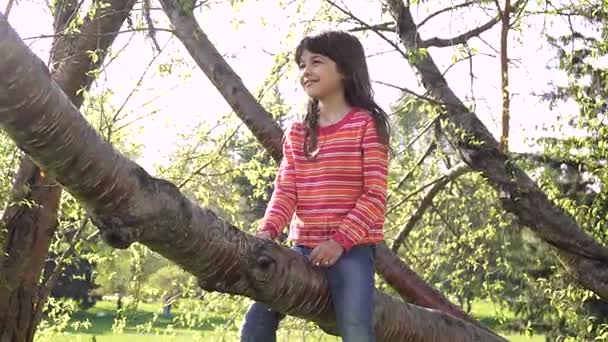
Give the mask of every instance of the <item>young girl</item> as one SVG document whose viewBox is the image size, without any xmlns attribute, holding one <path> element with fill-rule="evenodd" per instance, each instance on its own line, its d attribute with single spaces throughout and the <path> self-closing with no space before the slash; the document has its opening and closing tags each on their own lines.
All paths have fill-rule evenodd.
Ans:
<svg viewBox="0 0 608 342">
<path fill-rule="evenodd" d="M 283 150 L 284 155 L 275 182 L 275 189 L 257 235 L 269 239 L 275 239 L 291 221 L 289 237 L 294 243 L 294 249 L 307 257 L 313 265 L 323 268 L 327 275 L 340 335 L 345 342 L 375 342 L 373 323 L 373 305 L 375 244 L 382 240 L 387 188 L 388 149 L 390 130 L 387 115 L 374 101 L 363 47 L 357 38 L 341 31 L 331 31 L 304 38 L 296 49 L 295 60 L 300 70 L 300 82 L 309 97 L 308 111 L 302 123 L 294 123 L 285 135 Z M 241 332 L 241 342 L 275 342 L 277 326 L 282 316 L 263 303 L 257 302 L 248 310 Z"/>
</svg>

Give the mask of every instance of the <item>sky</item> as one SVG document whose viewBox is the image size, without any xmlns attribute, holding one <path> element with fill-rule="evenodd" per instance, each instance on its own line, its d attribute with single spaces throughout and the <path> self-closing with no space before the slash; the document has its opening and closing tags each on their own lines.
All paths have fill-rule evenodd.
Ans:
<svg viewBox="0 0 608 342">
<path fill-rule="evenodd" d="M 183 142 L 181 137 L 192 133 L 201 122 L 212 124 L 221 116 L 230 112 L 230 108 L 211 83 L 197 67 L 179 41 L 165 32 L 158 32 L 157 39 L 163 50 L 157 57 L 149 39 L 143 33 L 126 33 L 119 35 L 114 45 L 114 51 L 127 47 L 110 65 L 94 86 L 94 92 L 106 88 L 113 89 L 112 102 L 117 109 L 126 101 L 124 113 L 131 113 L 125 122 L 139 116 L 146 117 L 132 124 L 136 133 L 129 139 L 144 145 L 143 154 L 136 160 L 152 174 L 156 164 L 167 163 L 168 155 Z M 333 28 L 319 15 L 319 5 L 323 0 L 283 1 L 292 5 L 278 6 L 278 0 L 247 0 L 235 8 L 226 1 L 210 1 L 210 7 L 197 12 L 196 16 L 203 29 L 250 90 L 256 94 L 271 70 L 275 53 L 293 50 L 303 35 L 306 21 L 314 20 L 316 31 Z M 533 94 L 549 90 L 551 82 L 561 84 L 567 81 L 564 75 L 546 69 L 555 55 L 542 36 L 544 29 L 556 34 L 566 29 L 565 22 L 547 22 L 541 16 L 528 18 L 521 32 L 510 33 L 509 54 L 513 61 L 510 72 L 512 94 L 511 105 L 511 150 L 524 151 L 534 148 L 530 140 L 536 137 L 561 134 L 554 129 L 547 131 L 541 127 L 555 125 L 559 115 L 575 113 L 572 104 L 563 105 L 552 111 Z M 493 29 L 472 40 L 469 45 L 480 53 L 473 61 L 474 82 L 471 89 L 469 62 L 461 62 L 450 68 L 446 76 L 449 85 L 462 100 L 476 98 L 476 114 L 498 139 L 500 131 L 501 98 L 500 91 L 500 68 L 498 51 L 500 28 L 497 24 Z M 389 45 L 372 33 L 361 38 L 367 52 L 370 74 L 373 80 L 405 87 L 422 94 L 424 90 L 416 79 L 416 75 L 400 54 L 394 52 L 377 54 L 390 50 Z M 30 39 L 37 36 L 52 33 L 52 17 L 42 0 L 20 0 L 10 13 L 9 21 L 25 41 L 43 60 L 47 61 L 51 39 Z M 455 36 L 488 21 L 491 14 L 479 10 L 448 13 L 437 17 L 420 28 L 422 38 Z M 293 68 L 280 82 L 281 93 L 292 109 L 290 114 L 295 117 L 301 115 L 306 98 L 297 83 L 297 70 Z M 368 22 L 390 21 L 388 14 L 382 14 L 378 0 L 348 1 L 350 11 Z M 375 83 L 374 88 L 377 101 L 386 111 L 399 96 L 399 90 Z M 449 47 L 429 50 L 441 70 L 447 70 L 457 49 Z M 412 9 L 417 22 L 451 2 L 443 0 L 436 0 Z M 159 7 L 151 12 L 157 28 L 170 27 Z M 164 75 L 159 71 L 159 65 L 174 62 L 172 74 Z M 135 94 L 129 95 L 141 76 L 142 86 Z M 7 0 L 0 0 L 0 9 L 5 9 Z M 140 16 L 142 11 L 135 11 L 134 16 Z"/>
</svg>

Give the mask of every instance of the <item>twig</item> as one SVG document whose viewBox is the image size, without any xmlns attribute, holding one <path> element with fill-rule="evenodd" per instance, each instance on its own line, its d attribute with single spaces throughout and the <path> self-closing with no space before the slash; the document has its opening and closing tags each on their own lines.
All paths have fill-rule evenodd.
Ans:
<svg viewBox="0 0 608 342">
<path fill-rule="evenodd" d="M 420 220 L 426 211 L 432 203 L 434 198 L 449 182 L 470 170 L 467 164 L 461 162 L 438 179 L 433 181 L 433 185 L 425 194 L 422 199 L 420 204 L 414 213 L 410 218 L 404 227 L 399 233 L 394 240 L 391 248 L 393 252 L 397 253 L 400 246 L 407 237 L 414 227 Z"/>
<path fill-rule="evenodd" d="M 500 17 L 498 16 L 493 18 L 486 23 L 476 28 L 452 38 L 442 38 L 436 37 L 423 40 L 418 45 L 419 48 L 437 47 L 445 47 L 458 45 L 466 43 L 470 39 L 478 36 L 482 33 L 490 29 L 500 21 Z"/>
<path fill-rule="evenodd" d="M 349 30 L 347 31 L 352 32 L 356 32 L 368 30 L 380 31 L 393 32 L 395 31 L 394 22 L 386 22 L 381 24 L 373 25 L 356 27 Z"/>
<path fill-rule="evenodd" d="M 114 114 L 111 120 L 108 124 L 108 140 L 110 139 L 112 132 L 112 126 L 118 121 L 118 117 L 128 102 L 134 94 L 138 89 L 148 71 L 156 60 L 161 54 L 167 46 L 171 40 L 167 40 L 163 47 L 159 51 L 159 53 L 155 54 L 146 67 L 142 73 L 140 77 L 133 88 L 124 100 L 121 105 L 118 109 Z"/>
<path fill-rule="evenodd" d="M 427 17 L 418 24 L 417 23 L 417 27 L 420 27 L 436 16 L 446 12 L 455 10 L 460 8 L 469 6 L 473 4 L 477 3 L 477 1 L 471 1 L 460 4 L 451 6 L 452 7 L 447 7 L 432 14 Z"/>
<path fill-rule="evenodd" d="M 429 145 L 425 151 L 419 158 L 416 162 L 414 166 L 404 175 L 397 185 L 394 190 L 396 190 L 400 189 L 407 179 L 408 179 L 413 175 L 414 171 L 420 167 L 420 166 L 429 155 L 436 149 L 437 145 L 435 141 L 434 141 L 429 144 Z M 389 201 L 392 196 L 393 195 L 389 195 L 387 199 L 387 203 Z"/>
<path fill-rule="evenodd" d="M 156 30 L 152 21 L 150 11 L 150 0 L 144 0 L 142 6 L 142 12 L 143 16 L 145 19 L 148 26 L 148 35 L 152 41 L 158 53 L 160 54 L 161 50 L 160 46 L 157 41 L 156 38 Z"/>
<path fill-rule="evenodd" d="M 100 37 L 117 34 L 136 32 L 148 32 L 148 28 L 140 28 L 136 29 L 128 29 L 119 31 L 111 32 L 104 32 L 92 34 L 74 33 L 67 33 L 51 34 L 43 35 L 28 37 L 23 38 L 24 41 L 31 40 L 51 38 L 71 38 L 79 36 Z M 155 31 L 159 31 L 171 33 L 174 33 L 174 30 L 170 29 L 162 28 L 155 28 Z"/>
<path fill-rule="evenodd" d="M 381 32 L 373 29 L 373 27 L 361 19 L 360 19 L 351 12 L 339 6 L 334 2 L 330 0 L 324 0 L 334 7 L 346 15 L 358 22 L 364 27 L 374 32 L 393 47 L 397 51 L 405 58 L 408 59 L 407 53 L 402 50 L 399 45 L 388 38 Z"/>
<path fill-rule="evenodd" d="M 44 283 L 39 287 L 39 296 L 34 311 L 34 324 L 31 326 L 37 326 L 42 317 L 43 306 L 44 306 L 52 290 L 56 284 L 65 264 L 65 260 L 73 253 L 77 245 L 81 235 L 84 231 L 89 220 L 89 216 L 83 218 L 75 234 L 72 239 L 72 242 L 66 250 L 62 254 L 60 258 L 59 258 L 53 271 Z"/>
<path fill-rule="evenodd" d="M 178 185 L 179 190 L 180 189 L 182 188 L 193 179 L 195 175 L 200 175 L 202 170 L 203 170 L 208 166 L 215 162 L 219 156 L 215 156 L 217 157 L 213 158 L 194 171 L 188 178 Z M 227 146 L 229 141 L 234 137 L 239 130 L 243 124 L 243 122 L 241 122 L 233 132 L 227 137 L 219 148 L 216 153 L 218 154 L 223 151 L 226 147 Z"/>
<path fill-rule="evenodd" d="M 422 137 L 434 123 L 442 117 L 442 114 L 437 114 L 436 116 L 431 119 L 426 123 L 418 134 L 410 141 L 408 143 L 402 151 L 409 149 L 416 141 Z"/>
<path fill-rule="evenodd" d="M 419 94 L 409 89 L 392 84 L 386 82 L 374 80 L 373 83 L 375 83 L 389 87 L 396 89 L 414 96 L 432 103 L 439 105 L 443 105 L 443 103 L 427 96 Z"/>
</svg>

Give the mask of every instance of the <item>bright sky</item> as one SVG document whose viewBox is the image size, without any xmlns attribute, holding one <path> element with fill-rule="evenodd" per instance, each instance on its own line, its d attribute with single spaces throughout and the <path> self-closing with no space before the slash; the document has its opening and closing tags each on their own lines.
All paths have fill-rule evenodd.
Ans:
<svg viewBox="0 0 608 342">
<path fill-rule="evenodd" d="M 231 110 L 222 97 L 197 67 L 176 37 L 168 41 L 169 33 L 158 32 L 159 45 L 168 45 L 144 77 L 142 88 L 129 99 L 124 109 L 136 116 L 145 116 L 156 111 L 154 115 L 137 122 L 143 129 L 133 139 L 146 145 L 142 156 L 138 161 L 152 173 L 154 163 L 162 162 L 175 147 L 180 134 L 189 134 L 200 121 L 212 122 Z M 255 94 L 268 75 L 273 63 L 272 54 L 293 49 L 303 34 L 304 22 L 315 18 L 321 0 L 297 1 L 284 8 L 277 6 L 277 0 L 248 0 L 237 9 L 231 8 L 228 1 L 218 1 L 197 14 L 200 25 L 251 91 Z M 553 25 L 539 17 L 527 19 L 523 34 L 511 33 L 509 57 L 516 61 L 510 72 L 512 94 L 511 149 L 519 151 L 529 149 L 527 139 L 550 134 L 539 129 L 544 125 L 550 126 L 556 123 L 557 111 L 549 112 L 547 104 L 540 104 L 537 98 L 530 94 L 549 90 L 548 82 L 566 82 L 563 75 L 547 71 L 546 66 L 554 55 L 541 35 L 543 27 L 555 32 L 564 30 L 564 23 L 559 20 Z M 497 138 L 500 131 L 500 69 L 498 53 L 477 38 L 470 45 L 486 55 L 474 58 L 473 69 L 476 79 L 471 93 L 469 62 L 460 62 L 446 74 L 449 84 L 461 99 L 470 99 L 473 92 L 477 101 L 477 114 Z M 114 45 L 115 50 L 128 44 L 128 48 L 113 62 L 97 85 L 98 90 L 107 86 L 114 91 L 113 104 L 119 108 L 154 56 L 150 41 L 141 33 L 134 35 L 127 33 L 119 36 Z M 401 86 L 423 93 L 412 70 L 397 52 L 368 57 L 371 79 Z M 9 21 L 23 38 L 52 33 L 52 17 L 41 0 L 19 1 L 10 14 Z M 488 13 L 467 11 L 439 16 L 421 28 L 422 38 L 455 36 L 489 20 Z M 296 71 L 292 70 L 280 83 L 283 96 L 293 107 L 292 114 L 300 114 L 305 97 L 296 82 Z M 349 3 L 350 8 L 358 17 L 377 24 L 381 15 L 379 1 L 363 0 Z M 386 110 L 400 93 L 392 88 L 375 84 L 377 102 Z M 429 51 L 442 71 L 452 64 L 453 48 L 433 48 Z M 388 50 L 390 46 L 371 33 L 363 42 L 369 55 Z M 46 62 L 51 38 L 25 41 Z M 449 5 L 450 1 L 434 0 L 431 8 L 415 9 L 414 16 L 420 20 L 429 14 Z M 482 35 L 483 40 L 495 48 L 499 46 L 499 25 Z M 178 60 L 183 62 L 174 66 L 172 75 L 161 76 L 158 71 L 158 64 Z M 152 12 L 158 27 L 169 27 L 161 9 Z M 573 106 L 562 106 L 559 111 L 572 113 Z M 333 28 L 320 21 L 317 29 Z M 7 0 L 0 0 L 0 9 L 5 9 Z M 296 13 L 297 3 L 303 3 L 300 13 Z M 383 21 L 391 20 L 385 13 Z M 291 29 L 292 37 L 287 36 Z"/>
</svg>

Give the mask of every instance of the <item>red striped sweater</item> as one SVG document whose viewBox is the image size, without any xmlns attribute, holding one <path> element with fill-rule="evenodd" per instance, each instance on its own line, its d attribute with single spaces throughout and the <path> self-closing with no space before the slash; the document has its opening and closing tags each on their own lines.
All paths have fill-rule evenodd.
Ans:
<svg viewBox="0 0 608 342">
<path fill-rule="evenodd" d="M 283 145 L 283 157 L 274 183 L 275 188 L 259 230 L 270 232 L 274 239 L 290 221 L 289 239 L 300 245 L 312 247 L 332 238 L 348 251 L 355 245 L 382 242 L 387 189 L 388 155 L 387 147 L 380 141 L 373 118 L 367 111 L 354 109 L 336 124 L 318 128 L 318 153 L 313 160 L 308 160 L 304 154 L 303 148 L 305 132 L 303 123 L 294 123 L 286 133 Z"/>
</svg>

